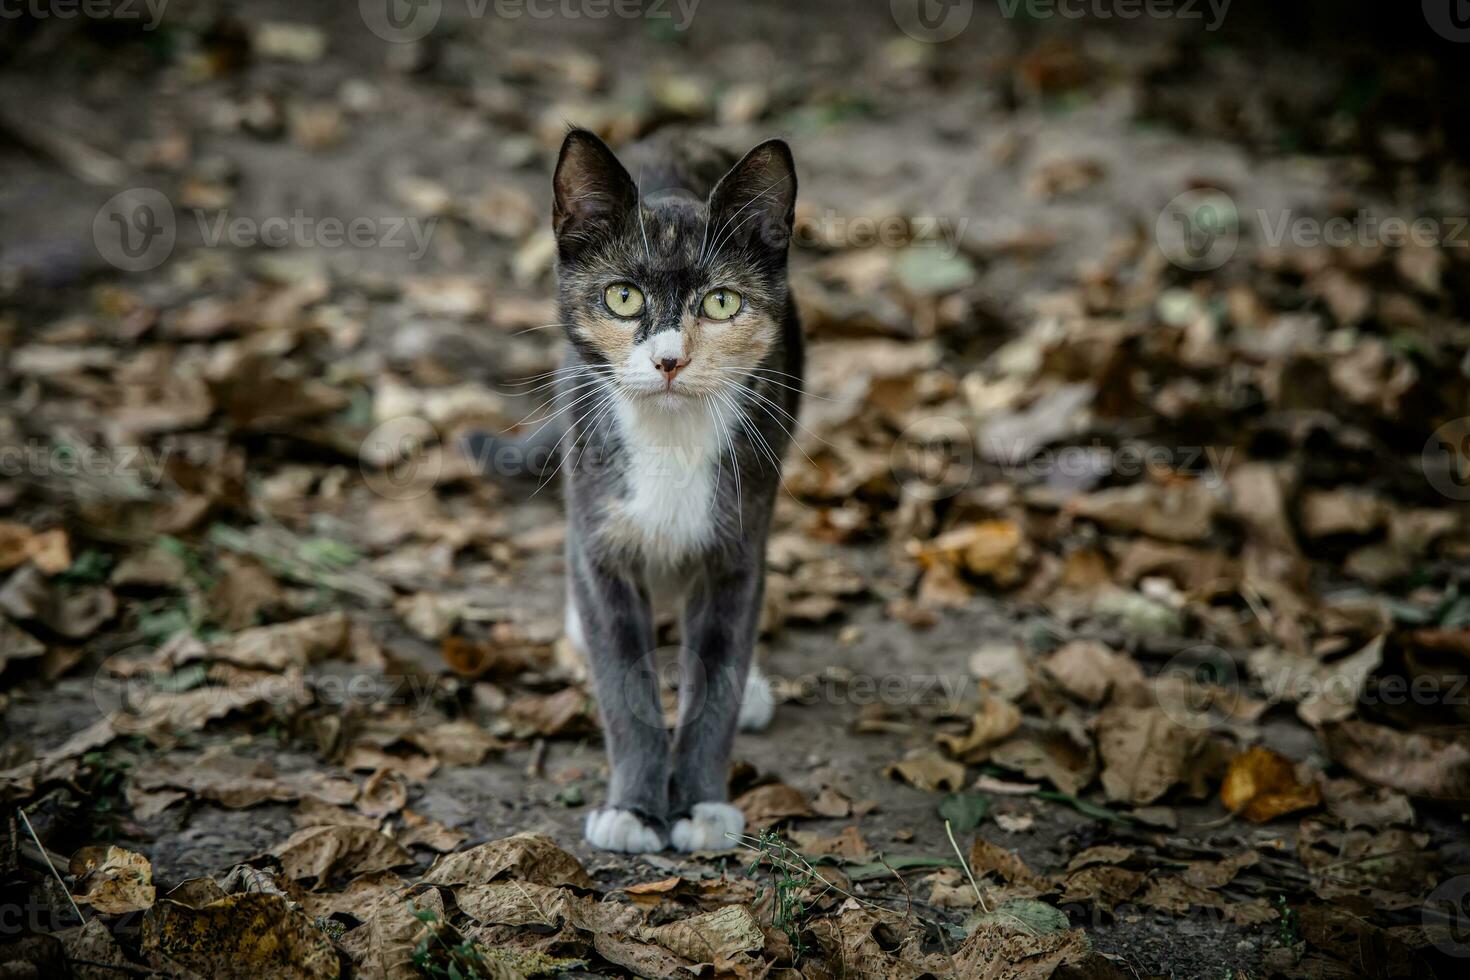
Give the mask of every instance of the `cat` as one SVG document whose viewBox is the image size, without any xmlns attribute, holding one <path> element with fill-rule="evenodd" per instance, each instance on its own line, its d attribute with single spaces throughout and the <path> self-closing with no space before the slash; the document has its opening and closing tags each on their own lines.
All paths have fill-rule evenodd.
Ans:
<svg viewBox="0 0 1470 980">
<path fill-rule="evenodd" d="M 727 773 L 737 722 L 753 728 L 770 719 L 770 686 L 751 666 L 764 592 L 765 548 L 780 480 L 781 459 L 794 429 L 802 386 L 803 349 L 800 324 L 786 275 L 797 182 L 791 149 L 779 138 L 760 143 L 736 162 L 694 141 L 656 140 L 632 150 L 633 174 L 595 134 L 575 128 L 564 139 L 553 178 L 559 316 L 566 340 L 555 409 L 569 421 L 544 459 L 561 471 L 566 502 L 567 637 L 588 659 L 611 769 L 605 804 L 587 815 L 583 837 L 595 848 L 632 852 L 727 849 L 744 829 L 743 814 L 727 800 Z M 677 723 L 669 733 L 659 699 L 654 604 L 675 606 L 682 616 Z M 479 459 L 489 458 L 484 445 L 470 449 Z"/>
</svg>

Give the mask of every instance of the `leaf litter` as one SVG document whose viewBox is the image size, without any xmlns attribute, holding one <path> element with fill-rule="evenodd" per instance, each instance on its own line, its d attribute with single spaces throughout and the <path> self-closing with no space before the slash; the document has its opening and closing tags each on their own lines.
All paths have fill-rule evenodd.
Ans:
<svg viewBox="0 0 1470 980">
<path fill-rule="evenodd" d="M 812 636 L 833 661 L 777 677 L 782 713 L 866 747 L 865 772 L 843 773 L 790 747 L 731 776 L 751 836 L 691 860 L 582 858 L 554 814 L 600 793 L 596 701 L 561 645 L 553 563 L 564 532 L 554 511 L 479 478 L 453 448 L 465 430 L 512 427 L 529 407 L 515 383 L 554 368 L 546 239 L 534 197 L 565 117 L 623 138 L 682 119 L 801 129 L 822 174 L 838 120 L 872 140 L 942 157 L 944 140 L 888 129 L 893 94 L 981 70 L 943 46 L 875 48 L 853 88 L 712 85 L 705 72 L 629 74 L 617 58 L 528 43 L 503 64 L 482 64 L 470 35 L 404 47 L 413 69 L 328 92 L 271 83 L 335 61 L 339 37 L 307 23 L 235 23 L 180 26 L 175 67 L 205 82 L 186 98 L 225 148 L 208 154 L 183 131 L 141 129 L 122 159 L 155 161 L 181 200 L 213 209 L 251 191 L 259 143 L 311 158 L 388 122 L 383 100 L 431 100 L 431 77 L 517 174 L 503 181 L 404 172 L 384 181 L 404 207 L 440 219 L 447 247 L 487 257 L 474 274 L 424 267 L 385 274 L 300 256 L 182 247 L 162 276 L 103 276 L 58 298 L 3 282 L 0 444 L 133 459 L 113 468 L 42 467 L 0 487 L 0 702 L 7 716 L 0 793 L 35 817 L 38 839 L 6 850 L 7 875 L 60 926 L 16 956 L 41 964 L 187 976 L 536 976 L 581 969 L 655 976 L 1132 976 L 1128 927 L 1207 915 L 1246 938 L 1250 975 L 1422 975 L 1464 944 L 1420 908 L 1465 869 L 1452 846 L 1470 782 L 1462 686 L 1470 643 L 1470 522 L 1462 502 L 1438 489 L 1466 461 L 1425 441 L 1467 413 L 1464 255 L 1448 246 L 1298 249 L 1247 242 L 1229 265 L 1197 273 L 1171 266 L 1119 211 L 1124 167 L 1111 150 L 1007 131 L 994 148 L 993 200 L 1019 201 L 1010 235 L 961 239 L 946 256 L 918 236 L 929 194 L 888 203 L 909 240 L 864 248 L 822 229 L 820 206 L 871 207 L 871 187 L 833 172 L 800 204 L 794 277 L 811 341 L 809 391 L 776 518 L 761 638 L 781 666 Z M 1152 68 L 1120 49 L 1021 37 L 997 77 L 1011 98 L 1103 100 L 1121 85 L 1165 115 L 1186 116 Z M 878 670 L 934 671 L 941 658 L 961 697 L 873 699 L 864 686 Z M 492 818 L 451 805 L 465 779 L 519 774 Z M 1080 266 L 1054 225 L 1063 206 L 1100 216 Z M 1160 203 L 1233 165 L 1196 152 L 1176 185 L 1139 185 Z M 261 825 L 231 864 L 210 825 L 232 812 Z M 181 841 L 202 833 L 209 875 L 180 880 Z M 409 415 L 430 424 L 423 441 L 371 438 Z M 1368 178 L 1306 209 L 1377 194 Z M 647 95 L 630 101 L 604 87 L 609 75 Z"/>
</svg>

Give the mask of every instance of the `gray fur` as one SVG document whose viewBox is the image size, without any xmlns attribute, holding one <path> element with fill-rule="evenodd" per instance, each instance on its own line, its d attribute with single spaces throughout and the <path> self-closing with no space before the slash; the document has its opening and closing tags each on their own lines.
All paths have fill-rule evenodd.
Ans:
<svg viewBox="0 0 1470 980">
<path fill-rule="evenodd" d="M 779 462 L 794 429 L 802 376 L 802 338 L 787 282 L 786 260 L 796 180 L 784 142 L 763 143 L 732 170 L 705 149 L 672 156 L 670 144 L 643 148 L 626 171 L 590 133 L 572 131 L 564 145 L 556 178 L 559 306 L 568 344 L 557 397 L 567 427 L 557 447 L 569 517 L 566 551 L 568 595 L 581 624 L 610 761 L 607 807 L 630 811 L 667 842 L 669 827 L 698 804 L 726 802 L 726 779 L 740 701 L 752 655 L 763 595 L 765 547 L 780 477 Z M 632 467 L 656 464 L 661 447 L 629 447 L 619 423 L 618 400 L 636 397 L 619 389 L 614 358 L 588 336 L 588 325 L 608 331 L 601 295 L 610 281 L 635 282 L 648 297 L 645 315 L 626 324 L 634 345 L 666 331 L 689 329 L 705 290 L 731 285 L 744 295 L 746 320 L 773 341 L 755 365 L 723 374 L 720 393 L 701 397 L 712 418 L 733 404 L 745 415 L 724 427 L 709 515 L 713 528 L 707 541 L 673 559 L 617 529 L 612 518 L 632 494 Z M 671 736 L 663 724 L 654 659 L 653 603 L 682 605 L 678 724 Z"/>
</svg>

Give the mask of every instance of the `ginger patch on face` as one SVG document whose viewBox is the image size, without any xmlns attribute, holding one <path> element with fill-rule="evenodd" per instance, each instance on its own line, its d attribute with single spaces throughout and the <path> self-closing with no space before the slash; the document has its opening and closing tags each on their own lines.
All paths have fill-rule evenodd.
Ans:
<svg viewBox="0 0 1470 980">
<path fill-rule="evenodd" d="M 637 323 L 595 310 L 587 310 L 574 317 L 573 323 L 579 335 L 598 349 L 611 363 L 620 364 L 626 360 L 634 345 L 634 339 Z"/>
</svg>

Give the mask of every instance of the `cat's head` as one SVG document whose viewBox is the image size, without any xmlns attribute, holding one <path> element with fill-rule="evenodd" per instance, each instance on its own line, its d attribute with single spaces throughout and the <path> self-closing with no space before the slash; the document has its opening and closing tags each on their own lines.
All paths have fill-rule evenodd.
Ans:
<svg viewBox="0 0 1470 980">
<path fill-rule="evenodd" d="M 624 395 L 675 409 L 695 399 L 718 398 L 730 385 L 743 385 L 780 342 L 788 297 L 786 263 L 797 181 L 790 149 L 782 140 L 767 140 L 749 151 L 702 200 L 691 194 L 641 195 L 637 183 L 601 139 L 580 129 L 566 137 L 555 171 L 553 221 L 559 254 L 558 275 L 564 330 L 592 370 L 603 372 Z"/>
</svg>

